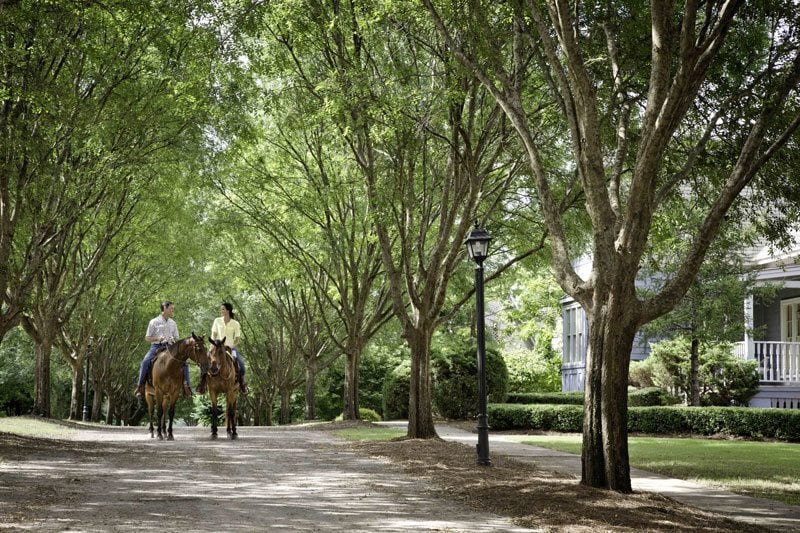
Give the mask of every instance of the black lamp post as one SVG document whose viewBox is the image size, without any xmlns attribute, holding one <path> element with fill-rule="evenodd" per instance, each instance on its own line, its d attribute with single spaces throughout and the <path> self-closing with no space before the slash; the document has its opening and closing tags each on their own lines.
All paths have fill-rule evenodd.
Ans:
<svg viewBox="0 0 800 533">
<path fill-rule="evenodd" d="M 485 230 L 478 228 L 477 223 L 475 228 L 471 231 L 466 240 L 467 249 L 470 257 L 476 263 L 475 272 L 475 278 L 477 337 L 477 356 L 479 411 L 477 428 L 478 432 L 477 459 L 478 464 L 490 466 L 488 432 L 489 428 L 487 418 L 487 401 L 485 367 L 486 360 L 485 351 L 484 281 L 483 270 L 483 262 L 487 255 L 489 242 L 492 238 Z"/>
<path fill-rule="evenodd" d="M 89 379 L 89 371 L 91 348 L 93 339 L 94 338 L 90 337 L 88 346 L 85 364 L 84 383 L 84 393 L 83 404 L 82 421 L 86 422 L 89 421 L 88 393 Z"/>
</svg>

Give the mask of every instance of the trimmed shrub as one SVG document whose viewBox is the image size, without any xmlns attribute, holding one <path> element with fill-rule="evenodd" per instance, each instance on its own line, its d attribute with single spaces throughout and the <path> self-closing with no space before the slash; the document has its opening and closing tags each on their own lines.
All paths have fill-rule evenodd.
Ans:
<svg viewBox="0 0 800 533">
<path fill-rule="evenodd" d="M 655 434 L 682 434 L 715 435 L 719 434 L 737 437 L 758 439 L 762 438 L 777 439 L 793 442 L 800 442 L 800 411 L 783 409 L 716 407 L 697 408 L 680 406 L 654 406 L 650 407 L 633 407 L 628 410 L 628 431 Z M 575 405 L 517 404 L 489 404 L 488 409 L 489 423 L 493 430 L 529 429 L 574 432 L 582 432 L 583 408 Z"/>
<path fill-rule="evenodd" d="M 402 419 L 408 419 L 408 412 L 410 392 L 410 361 L 405 361 L 387 373 L 383 388 L 382 410 L 385 420 Z"/>
<path fill-rule="evenodd" d="M 447 354 L 434 358 L 432 362 L 434 382 L 432 398 L 435 410 L 445 418 L 462 420 L 476 417 L 478 410 L 478 390 L 476 349 L 469 349 L 458 353 Z M 507 393 L 508 373 L 504 359 L 497 350 L 489 347 L 486 351 L 486 367 L 485 372 L 488 401 L 499 402 L 505 401 Z"/>
<path fill-rule="evenodd" d="M 582 405 L 584 396 L 582 392 L 545 392 L 541 393 L 509 393 L 506 402 L 516 404 L 559 404 Z"/>
<path fill-rule="evenodd" d="M 654 387 L 650 387 L 642 389 L 635 390 L 628 393 L 628 407 L 651 406 L 673 405 L 680 402 L 680 399 L 670 395 L 665 389 Z"/>
<path fill-rule="evenodd" d="M 583 405 L 584 396 L 584 392 L 563 392 L 559 393 L 509 393 L 507 403 L 533 404 L 558 404 Z M 670 395 L 666 390 L 660 388 L 653 387 L 630 392 L 628 398 L 628 407 L 666 405 L 673 405 L 681 400 Z"/>
<path fill-rule="evenodd" d="M 536 404 L 523 405 L 519 404 L 490 404 L 487 409 L 490 427 L 495 430 L 527 429 L 550 430 L 568 432 L 582 432 L 583 414 L 583 406 L 571 405 L 558 405 Z"/>
<path fill-rule="evenodd" d="M 374 410 L 369 408 L 359 408 L 359 416 L 360 420 L 370 422 L 380 422 L 381 418 L 379 414 Z M 341 414 L 336 417 L 335 421 L 343 421 L 343 414 Z"/>
</svg>

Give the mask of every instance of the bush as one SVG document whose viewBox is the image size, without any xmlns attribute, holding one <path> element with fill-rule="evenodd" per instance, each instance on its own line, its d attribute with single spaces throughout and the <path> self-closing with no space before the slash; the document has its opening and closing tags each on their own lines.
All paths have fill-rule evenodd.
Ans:
<svg viewBox="0 0 800 533">
<path fill-rule="evenodd" d="M 628 407 L 649 406 L 657 406 L 672 405 L 680 402 L 681 400 L 671 395 L 664 389 L 656 387 L 650 387 L 629 392 L 628 397 Z"/>
<path fill-rule="evenodd" d="M 503 354 L 508 369 L 509 379 L 509 389 L 518 392 L 556 392 L 561 390 L 561 357 L 552 350 L 551 346 L 552 334 L 540 335 L 536 347 L 532 350 L 516 350 L 508 351 Z"/>
<path fill-rule="evenodd" d="M 476 417 L 478 410 L 477 358 L 475 349 L 468 349 L 464 351 L 439 356 L 433 359 L 433 404 L 437 412 L 445 418 L 462 420 Z M 505 401 L 508 383 L 508 372 L 503 358 L 496 349 L 490 348 L 486 350 L 486 367 L 485 371 L 487 395 L 490 401 L 499 402 Z"/>
<path fill-rule="evenodd" d="M 384 420 L 403 419 L 408 419 L 408 408 L 410 393 L 410 361 L 404 361 L 392 370 L 388 372 L 384 381 L 382 406 Z"/>
<path fill-rule="evenodd" d="M 633 407 L 628 410 L 628 431 L 653 434 L 672 434 L 725 435 L 735 437 L 759 439 L 763 438 L 778 439 L 793 442 L 800 442 L 800 411 L 765 408 L 706 407 L 692 408 L 681 406 L 656 406 L 652 407 Z M 517 404 L 490 404 L 488 408 L 489 424 L 495 430 L 525 429 L 576 432 L 582 431 L 583 407 L 573 405 Z"/>
<path fill-rule="evenodd" d="M 381 417 L 375 410 L 368 408 L 359 408 L 359 416 L 360 420 L 370 422 L 381 422 Z M 335 419 L 337 421 L 343 421 L 343 414 L 339 414 Z"/>
<path fill-rule="evenodd" d="M 582 432 L 583 414 L 583 406 L 571 405 L 558 405 L 536 404 L 523 405 L 519 404 L 490 404 L 487 409 L 490 427 L 494 430 L 531 429 L 570 432 Z"/>
<path fill-rule="evenodd" d="M 732 355 L 730 344 L 722 344 L 700 346 L 698 378 L 700 383 L 700 404 L 707 406 L 746 406 L 749 399 L 758 391 L 758 376 L 755 362 L 742 360 Z M 651 351 L 651 356 L 640 365 L 631 365 L 630 383 L 645 383 L 649 381 L 660 387 L 666 387 L 672 390 L 674 394 L 686 397 L 690 396 L 690 379 L 689 375 L 690 355 L 690 341 L 683 336 L 653 344 Z"/>
<path fill-rule="evenodd" d="M 584 392 L 563 392 L 559 393 L 509 393 L 507 403 L 533 404 L 558 404 L 583 405 L 584 396 Z M 672 396 L 664 389 L 651 387 L 646 389 L 636 390 L 629 393 L 628 400 L 629 407 L 640 406 L 667 405 L 671 405 L 679 402 L 680 400 Z"/>
<path fill-rule="evenodd" d="M 542 393 L 509 393 L 507 399 L 507 403 L 520 404 L 559 404 L 582 405 L 584 396 L 583 392 L 544 392 Z"/>
</svg>

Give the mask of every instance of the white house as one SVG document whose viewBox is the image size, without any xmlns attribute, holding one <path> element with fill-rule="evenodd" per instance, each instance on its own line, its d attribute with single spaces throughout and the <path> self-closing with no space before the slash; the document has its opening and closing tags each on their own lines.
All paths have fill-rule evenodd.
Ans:
<svg viewBox="0 0 800 533">
<path fill-rule="evenodd" d="M 760 378 L 759 392 L 749 401 L 751 407 L 774 407 L 800 409 L 800 239 L 796 239 L 794 248 L 775 253 L 767 246 L 755 248 L 748 253 L 745 262 L 746 268 L 754 272 L 757 283 L 778 283 L 782 287 L 770 302 L 760 302 L 751 297 L 744 301 L 746 329 L 745 338 L 735 346 L 735 354 L 745 359 L 757 361 Z M 570 297 L 562 297 L 563 338 L 562 390 L 567 391 L 583 390 L 586 361 L 588 322 L 582 307 Z M 631 355 L 631 360 L 643 360 L 649 355 L 649 347 L 642 337 L 637 337 Z M 583 259 L 576 266 L 577 273 L 583 277 L 588 274 L 592 264 Z M 754 339 L 749 332 L 763 331 L 762 338 Z"/>
</svg>

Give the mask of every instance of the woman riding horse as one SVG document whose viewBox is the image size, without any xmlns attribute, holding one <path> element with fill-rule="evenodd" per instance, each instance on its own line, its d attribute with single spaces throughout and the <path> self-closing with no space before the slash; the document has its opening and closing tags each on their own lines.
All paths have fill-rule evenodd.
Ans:
<svg viewBox="0 0 800 533">
<path fill-rule="evenodd" d="M 217 398 L 220 393 L 224 393 L 226 397 L 226 412 L 227 432 L 230 439 L 238 439 L 236 423 L 238 393 L 239 389 L 236 383 L 236 372 L 234 359 L 230 347 L 225 345 L 225 337 L 220 340 L 210 339 L 212 346 L 208 355 L 207 386 L 212 410 L 211 419 L 212 439 L 217 439 L 217 421 L 218 413 Z"/>
<path fill-rule="evenodd" d="M 157 432 L 159 440 L 163 440 L 165 432 L 168 440 L 174 440 L 172 429 L 175 411 L 175 404 L 182 392 L 184 380 L 183 369 L 187 360 L 191 359 L 200 366 L 205 367 L 207 360 L 206 349 L 203 336 L 196 336 L 193 331 L 192 336 L 179 340 L 158 354 L 152 369 L 152 386 L 149 382 L 146 387 L 146 398 L 150 423 L 149 428 L 151 439 L 153 435 L 153 409 L 154 403 L 158 408 L 158 425 Z M 166 417 L 167 413 L 170 421 L 166 428 Z"/>
</svg>

